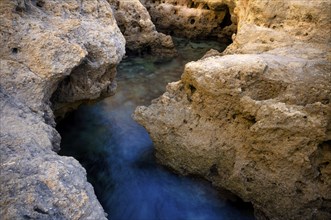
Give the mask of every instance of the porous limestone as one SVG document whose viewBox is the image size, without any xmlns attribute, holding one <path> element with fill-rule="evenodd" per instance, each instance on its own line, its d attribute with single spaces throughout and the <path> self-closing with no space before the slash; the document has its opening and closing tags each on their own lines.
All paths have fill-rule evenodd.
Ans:
<svg viewBox="0 0 331 220">
<path fill-rule="evenodd" d="M 117 23 L 126 40 L 126 47 L 128 53 L 137 53 L 141 54 L 145 52 L 151 53 L 155 55 L 167 57 L 174 56 L 176 52 L 171 36 L 161 33 L 157 32 L 155 26 L 152 22 L 149 14 L 145 7 L 141 4 L 139 0 L 107 0 L 112 5 Z"/>
<path fill-rule="evenodd" d="M 325 0 L 317 1 L 283 1 L 237 0 L 234 11 L 238 19 L 238 32 L 233 37 L 234 42 L 221 55 L 210 53 L 200 60 L 186 65 L 180 81 L 168 84 L 166 92 L 148 107 L 137 107 L 134 118 L 148 130 L 156 148 L 156 156 L 159 162 L 184 175 L 199 175 L 211 181 L 214 186 L 227 189 L 254 205 L 257 219 L 331 219 L 331 72 L 330 39 L 331 25 L 330 2 Z"/>
<path fill-rule="evenodd" d="M 156 26 L 158 30 L 164 33 L 191 38 L 202 38 L 213 37 L 227 42 L 236 31 L 237 19 L 233 12 L 234 8 L 234 1 L 230 0 L 174 0 L 142 0 L 142 2 L 150 13 L 153 22 Z"/>
<path fill-rule="evenodd" d="M 111 7 L 106 0 L 78 1 L 74 0 L 68 1 L 56 0 L 44 1 L 16 0 L 18 1 L 2 0 L 0 4 L 0 48 L 1 69 L 0 94 L 0 127 L 1 145 L 0 149 L 1 161 L 1 196 L 0 200 L 1 210 L 1 219 L 106 219 L 106 215 L 96 197 L 92 187 L 86 180 L 86 172 L 76 160 L 70 157 L 62 157 L 54 153 L 59 150 L 60 138 L 56 130 L 50 99 L 53 101 L 53 109 L 59 111 L 70 103 L 75 103 L 87 99 L 94 99 L 113 92 L 116 85 L 114 79 L 116 72 L 116 66 L 120 61 L 125 52 L 125 40 L 116 24 Z"/>
</svg>

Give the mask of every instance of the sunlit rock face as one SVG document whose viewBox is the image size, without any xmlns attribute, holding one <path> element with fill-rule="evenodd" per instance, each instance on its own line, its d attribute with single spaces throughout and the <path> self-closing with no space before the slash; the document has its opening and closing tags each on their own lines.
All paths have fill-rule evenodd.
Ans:
<svg viewBox="0 0 331 220">
<path fill-rule="evenodd" d="M 245 0 L 237 1 L 234 10 L 235 14 L 238 18 L 238 33 L 232 37 L 234 41 L 221 56 L 211 52 L 201 60 L 187 64 L 180 81 L 169 84 L 166 92 L 148 107 L 136 108 L 135 119 L 148 129 L 156 148 L 156 157 L 160 162 L 185 175 L 193 174 L 202 176 L 212 182 L 214 186 L 228 189 L 254 205 L 258 219 L 331 219 L 331 177 L 331 111 L 330 22 L 330 5 L 328 1 L 282 1 Z"/>
<path fill-rule="evenodd" d="M 237 19 L 233 12 L 234 6 L 234 1 L 225 0 L 223 1 L 201 0 L 142 0 L 141 2 L 145 5 L 151 16 L 154 23 L 159 31 L 169 34 L 191 38 L 195 38 L 212 37 L 225 40 L 230 39 L 232 34 L 236 32 Z"/>
<path fill-rule="evenodd" d="M 67 103 L 71 103 L 86 99 L 95 99 L 102 95 L 112 94 L 116 85 L 113 80 L 116 73 L 116 64 L 119 63 L 124 53 L 125 40 L 117 26 L 110 5 L 105 1 L 96 1 L 80 3 L 76 1 L 67 2 L 49 1 L 3 1 L 1 3 L 3 12 L 1 22 L 3 27 L 1 39 L 2 49 L 1 54 L 3 59 L 2 68 L 3 86 L 8 92 L 12 91 L 23 100 L 28 103 L 36 110 L 46 103 L 57 88 L 52 98 L 54 104 L 53 109 L 57 110 Z M 26 92 L 17 92 L 17 85 Z M 31 95 L 32 91 L 36 94 Z"/>
<path fill-rule="evenodd" d="M 55 123 L 50 102 L 52 96 L 53 109 L 60 110 L 65 105 L 87 99 L 92 99 L 112 93 L 115 87 L 114 79 L 116 72 L 116 66 L 120 61 L 125 51 L 125 40 L 116 24 L 111 7 L 106 0 L 78 1 L 40 1 L 20 0 L 16 1 L 4 0 L 0 2 L 0 22 L 1 30 L 0 41 L 1 49 L 0 53 L 1 65 L 0 77 L 1 133 L 1 200 L 1 219 L 105 219 L 105 214 L 94 194 L 92 186 L 87 182 L 85 171 L 74 158 L 59 157 L 54 151 L 59 151 L 60 137 L 53 127 Z"/>
<path fill-rule="evenodd" d="M 161 56 L 165 56 L 167 57 L 175 55 L 176 51 L 171 37 L 162 33 L 157 32 L 155 27 L 148 12 L 145 7 L 141 4 L 139 0 L 107 0 L 112 6 L 117 23 L 126 40 L 127 53 L 142 53 L 146 52 Z"/>
</svg>

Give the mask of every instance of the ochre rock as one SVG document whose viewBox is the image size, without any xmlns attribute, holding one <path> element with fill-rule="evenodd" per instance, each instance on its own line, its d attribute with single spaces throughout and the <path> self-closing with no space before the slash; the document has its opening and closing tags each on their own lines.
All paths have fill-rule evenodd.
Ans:
<svg viewBox="0 0 331 220">
<path fill-rule="evenodd" d="M 142 2 L 150 13 L 153 22 L 156 26 L 158 30 L 164 33 L 191 38 L 195 38 L 214 37 L 226 41 L 236 31 L 237 19 L 233 12 L 235 4 L 233 0 L 165 0 L 142 0 Z"/>
<path fill-rule="evenodd" d="M 330 46 L 331 16 L 330 1 L 283 1 L 239 0 L 233 9 L 238 19 L 238 33 L 232 37 L 234 41 L 222 55 L 210 54 L 201 60 L 187 64 L 180 81 L 168 84 L 166 92 L 148 107 L 137 107 L 134 117 L 149 131 L 156 148 L 156 156 L 159 162 L 184 175 L 192 174 L 201 176 L 211 181 L 214 186 L 227 189 L 254 205 L 257 219 L 331 219 L 331 65 Z"/>
<path fill-rule="evenodd" d="M 126 40 L 126 44 L 127 52 L 141 53 L 145 52 L 149 52 L 155 55 L 168 57 L 176 55 L 176 51 L 171 37 L 162 33 L 157 32 L 155 26 L 152 22 L 149 14 L 145 7 L 141 4 L 139 0 L 107 0 L 112 5 L 117 23 L 123 34 Z"/>
<path fill-rule="evenodd" d="M 86 172 L 74 158 L 58 156 L 55 152 L 59 150 L 60 138 L 54 127 L 55 123 L 49 100 L 53 100 L 53 109 L 60 110 L 69 103 L 79 102 L 86 99 L 94 99 L 113 92 L 116 85 L 113 80 L 116 73 L 116 66 L 120 61 L 125 51 L 125 40 L 116 24 L 111 7 L 106 0 L 76 1 L 40 1 L 20 0 L 16 1 L 4 0 L 0 2 L 0 25 L 1 29 L 0 42 L 1 49 L 0 53 L 1 65 L 0 95 L 1 117 L 0 123 L 1 146 L 0 150 L 1 160 L 1 196 L 0 200 L 1 210 L 1 219 L 106 219 L 105 214 L 100 204 L 97 200 L 92 187 L 86 180 Z"/>
</svg>

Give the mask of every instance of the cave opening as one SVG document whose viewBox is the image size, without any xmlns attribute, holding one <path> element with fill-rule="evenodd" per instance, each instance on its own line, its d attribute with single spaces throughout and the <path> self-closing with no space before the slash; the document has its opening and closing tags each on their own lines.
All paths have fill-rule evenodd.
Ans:
<svg viewBox="0 0 331 220">
<path fill-rule="evenodd" d="M 227 26 L 230 26 L 232 24 L 231 15 L 229 9 L 230 8 L 226 5 L 224 6 L 223 7 L 224 12 L 225 10 L 225 15 L 222 22 L 221 22 L 219 26 L 223 29 L 224 28 Z"/>
</svg>

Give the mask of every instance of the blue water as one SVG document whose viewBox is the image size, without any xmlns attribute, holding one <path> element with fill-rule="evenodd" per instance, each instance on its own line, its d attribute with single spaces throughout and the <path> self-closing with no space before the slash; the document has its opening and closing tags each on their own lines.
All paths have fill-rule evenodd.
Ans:
<svg viewBox="0 0 331 220">
<path fill-rule="evenodd" d="M 60 154 L 75 157 L 87 169 L 88 179 L 94 187 L 97 197 L 108 214 L 109 219 L 116 220 L 218 220 L 253 219 L 252 209 L 241 203 L 231 202 L 224 198 L 205 181 L 193 178 L 179 176 L 156 164 L 153 152 L 153 145 L 146 130 L 130 117 L 137 105 L 148 105 L 152 99 L 157 97 L 164 92 L 166 83 L 179 79 L 185 63 L 199 58 L 211 47 L 221 50 L 226 46 L 215 42 L 193 42 L 177 39 L 179 54 L 177 58 L 166 61 L 152 56 L 136 57 L 127 57 L 118 68 L 118 85 L 117 94 L 92 105 L 83 105 L 59 123 L 57 128 L 62 137 L 62 149 Z"/>
</svg>

